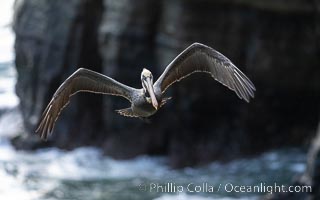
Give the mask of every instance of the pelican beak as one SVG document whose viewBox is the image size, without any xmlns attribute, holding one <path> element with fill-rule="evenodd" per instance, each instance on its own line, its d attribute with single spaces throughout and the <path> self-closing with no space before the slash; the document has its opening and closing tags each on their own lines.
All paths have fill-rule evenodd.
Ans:
<svg viewBox="0 0 320 200">
<path fill-rule="evenodd" d="M 149 77 L 145 80 L 147 80 L 147 82 L 146 86 L 152 102 L 153 107 L 157 110 L 158 108 L 158 103 L 156 98 L 155 95 L 153 87 L 153 85 L 152 81 L 150 77 Z"/>
</svg>

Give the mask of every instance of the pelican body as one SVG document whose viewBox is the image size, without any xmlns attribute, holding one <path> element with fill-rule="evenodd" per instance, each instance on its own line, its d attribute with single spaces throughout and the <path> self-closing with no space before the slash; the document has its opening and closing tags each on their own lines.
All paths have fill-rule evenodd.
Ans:
<svg viewBox="0 0 320 200">
<path fill-rule="evenodd" d="M 138 89 L 125 85 L 107 76 L 87 69 L 81 68 L 75 72 L 62 83 L 53 96 L 51 100 L 41 116 L 39 125 L 36 132 L 40 134 L 41 138 L 46 140 L 48 136 L 52 133 L 55 123 L 63 108 L 69 103 L 70 97 L 78 92 L 87 92 L 122 96 L 131 102 L 131 106 L 128 108 L 117 110 L 118 113 L 124 116 L 131 117 L 147 118 L 156 113 L 158 109 L 162 107 L 170 98 L 164 97 L 164 93 L 170 85 L 196 72 L 204 72 L 209 74 L 216 80 L 235 92 L 238 97 L 248 102 L 254 97 L 255 86 L 246 75 L 241 72 L 229 59 L 217 51 L 205 45 L 198 43 L 194 43 L 187 48 L 176 57 L 166 68 L 162 74 L 154 84 L 153 80 L 153 76 L 151 72 L 145 68 L 142 70 L 141 77 L 142 88 Z"/>
</svg>

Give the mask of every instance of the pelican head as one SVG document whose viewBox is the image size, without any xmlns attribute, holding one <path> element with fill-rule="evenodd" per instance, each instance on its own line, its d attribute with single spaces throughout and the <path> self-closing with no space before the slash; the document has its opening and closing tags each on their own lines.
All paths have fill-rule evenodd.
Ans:
<svg viewBox="0 0 320 200">
<path fill-rule="evenodd" d="M 156 109 L 158 109 L 158 105 L 159 105 L 157 100 L 155 96 L 153 84 L 153 76 L 151 72 L 147 69 L 144 68 L 141 74 L 141 79 L 143 88 L 145 95 L 150 94 L 147 96 L 150 96 L 152 105 Z"/>
</svg>

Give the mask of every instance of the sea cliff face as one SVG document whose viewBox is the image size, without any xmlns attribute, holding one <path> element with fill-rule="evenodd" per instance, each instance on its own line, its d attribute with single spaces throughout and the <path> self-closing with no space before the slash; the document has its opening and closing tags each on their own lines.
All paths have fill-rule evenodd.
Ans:
<svg viewBox="0 0 320 200">
<path fill-rule="evenodd" d="M 16 36 L 15 48 L 18 79 L 16 90 L 21 102 L 20 107 L 23 115 L 25 127 L 29 135 L 13 140 L 18 148 L 34 148 L 38 145 L 24 142 L 34 137 L 34 131 L 41 113 L 60 84 L 79 67 L 85 67 L 111 76 L 119 81 L 134 87 L 141 87 L 140 74 L 143 67 L 149 68 L 157 78 L 170 61 L 181 51 L 193 42 L 201 42 L 213 47 L 227 56 L 255 83 L 257 90 L 255 99 L 249 104 L 238 99 L 234 93 L 204 74 L 197 74 L 171 87 L 167 95 L 174 98 L 155 115 L 148 124 L 136 119 L 127 118 L 117 115 L 113 110 L 128 107 L 128 102 L 120 98 L 90 94 L 76 94 L 57 122 L 52 137 L 47 144 L 69 149 L 85 145 L 95 145 L 103 148 L 105 153 L 117 158 L 129 158 L 142 154 L 160 154 L 169 155 L 171 166 L 178 167 L 206 163 L 213 160 L 229 160 L 234 158 L 256 154 L 274 148 L 309 144 L 315 134 L 318 121 L 320 96 L 319 39 L 319 7 L 316 1 L 266 1 L 232 0 L 225 1 L 193 0 L 137 0 L 133 2 L 128 0 L 54 0 L 17 1 L 14 25 Z"/>
</svg>

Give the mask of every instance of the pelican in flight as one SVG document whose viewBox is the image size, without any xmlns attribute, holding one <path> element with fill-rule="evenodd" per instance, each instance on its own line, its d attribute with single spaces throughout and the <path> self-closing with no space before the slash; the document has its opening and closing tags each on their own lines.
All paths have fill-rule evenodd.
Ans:
<svg viewBox="0 0 320 200">
<path fill-rule="evenodd" d="M 81 68 L 76 71 L 62 83 L 53 96 L 51 100 L 41 116 L 39 125 L 36 131 L 44 141 L 52 133 L 55 123 L 62 110 L 69 102 L 71 96 L 79 92 L 87 92 L 114 95 L 123 97 L 131 102 L 131 107 L 116 111 L 121 115 L 129 117 L 133 117 L 146 118 L 156 113 L 166 102 L 169 98 L 164 97 L 164 93 L 170 85 L 196 72 L 204 72 L 209 74 L 216 80 L 235 92 L 237 96 L 247 102 L 254 97 L 255 86 L 244 73 L 243 73 L 226 57 L 212 48 L 199 43 L 194 43 L 179 54 L 166 68 L 162 74 L 154 84 L 153 81 L 153 75 L 149 70 L 143 69 L 141 75 L 142 88 L 138 89 L 125 85 L 107 76 L 87 69 Z"/>
</svg>

